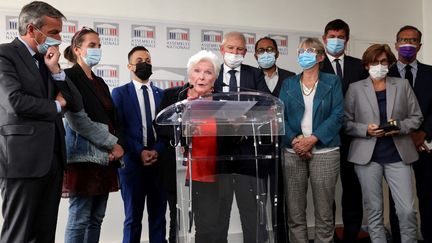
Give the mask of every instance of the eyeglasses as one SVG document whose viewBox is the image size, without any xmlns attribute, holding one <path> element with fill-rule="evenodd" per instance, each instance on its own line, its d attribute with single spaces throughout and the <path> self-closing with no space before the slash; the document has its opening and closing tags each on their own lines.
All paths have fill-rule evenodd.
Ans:
<svg viewBox="0 0 432 243">
<path fill-rule="evenodd" d="M 298 48 L 297 51 L 298 54 L 303 54 L 304 52 L 311 53 L 316 53 L 316 48 L 311 47 L 309 48 Z"/>
<path fill-rule="evenodd" d="M 417 44 L 419 40 L 416 38 L 399 38 L 398 41 L 399 43 L 404 44 Z"/>
<path fill-rule="evenodd" d="M 375 66 L 379 64 L 384 65 L 389 65 L 388 59 L 384 59 L 380 60 L 374 60 L 374 61 L 370 63 L 370 65 Z"/>
<path fill-rule="evenodd" d="M 264 52 L 271 53 L 275 53 L 276 51 L 276 49 L 272 47 L 268 47 L 266 48 L 258 48 L 256 51 L 257 54 L 263 54 Z"/>
</svg>

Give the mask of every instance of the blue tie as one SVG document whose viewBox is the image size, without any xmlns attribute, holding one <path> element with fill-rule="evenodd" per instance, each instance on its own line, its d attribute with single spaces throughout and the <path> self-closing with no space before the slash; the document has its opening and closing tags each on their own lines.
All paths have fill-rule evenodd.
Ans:
<svg viewBox="0 0 432 243">
<path fill-rule="evenodd" d="M 237 71 L 233 69 L 231 70 L 229 70 L 228 73 L 230 74 L 229 87 L 229 91 L 232 92 L 237 92 L 237 80 L 235 74 Z"/>
<path fill-rule="evenodd" d="M 155 139 L 153 131 L 152 116 L 150 102 L 148 91 L 147 89 L 148 89 L 146 85 L 142 85 L 141 89 L 143 90 L 144 104 L 145 114 L 146 120 L 146 124 L 147 135 L 146 133 L 147 139 L 147 146 L 148 148 L 152 148 L 155 142 Z"/>
</svg>

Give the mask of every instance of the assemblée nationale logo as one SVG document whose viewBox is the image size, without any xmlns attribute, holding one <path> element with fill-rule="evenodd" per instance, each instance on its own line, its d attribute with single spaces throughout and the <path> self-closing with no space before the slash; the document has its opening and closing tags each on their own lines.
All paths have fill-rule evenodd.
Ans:
<svg viewBox="0 0 432 243">
<path fill-rule="evenodd" d="M 219 51 L 221 43 L 222 43 L 223 35 L 223 31 L 217 30 L 203 30 L 205 29 L 201 30 L 201 48 L 202 50 L 215 51 Z"/>
<path fill-rule="evenodd" d="M 256 34 L 254 33 L 245 33 L 245 32 L 243 33 L 246 39 L 246 43 L 247 51 L 253 53 L 255 52 L 255 48 Z"/>
<path fill-rule="evenodd" d="M 102 44 L 105 45 L 119 45 L 119 24 L 117 23 L 94 22 L 94 28 L 97 33 L 98 33 Z"/>
<path fill-rule="evenodd" d="M 169 68 L 165 67 L 163 68 L 155 67 L 152 75 L 150 79 L 155 86 L 164 89 L 179 86 L 183 86 L 185 83 L 185 77 L 184 73 L 187 71 L 183 68 Z"/>
<path fill-rule="evenodd" d="M 174 49 L 189 49 L 190 47 L 190 29 L 188 28 L 183 28 L 167 27 L 167 48 Z"/>
<path fill-rule="evenodd" d="M 6 29 L 5 36 L 6 40 L 10 40 L 8 41 L 15 39 L 18 35 L 18 17 L 16 16 L 6 16 Z"/>
<path fill-rule="evenodd" d="M 155 26 L 139 25 L 131 25 L 131 45 L 134 46 L 143 46 L 148 47 L 155 48 L 156 43 L 155 39 L 156 37 L 155 30 Z"/>
<path fill-rule="evenodd" d="M 118 86 L 119 84 L 119 65 L 104 64 L 100 64 L 100 65 L 95 66 L 94 70 L 97 76 L 98 76 L 102 77 L 110 89 L 112 89 Z"/>
<path fill-rule="evenodd" d="M 78 21 L 70 20 L 66 20 L 68 21 L 63 21 L 62 31 L 61 34 L 62 42 L 64 42 L 70 44 L 73 36 L 77 31 L 78 27 Z"/>
<path fill-rule="evenodd" d="M 278 46 L 278 50 L 280 54 L 284 55 L 288 55 L 288 36 L 286 35 L 273 34 L 269 34 L 268 36 L 276 41 L 276 42 Z"/>
</svg>

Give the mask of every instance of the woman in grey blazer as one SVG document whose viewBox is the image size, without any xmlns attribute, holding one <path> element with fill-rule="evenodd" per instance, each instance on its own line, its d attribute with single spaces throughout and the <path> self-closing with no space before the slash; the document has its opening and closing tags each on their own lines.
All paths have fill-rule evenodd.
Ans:
<svg viewBox="0 0 432 243">
<path fill-rule="evenodd" d="M 409 134 L 420 126 L 423 119 L 421 111 L 414 93 L 407 80 L 397 78 L 387 77 L 388 67 L 395 63 L 396 59 L 388 45 L 374 44 L 365 51 L 362 62 L 371 75 L 366 79 L 351 84 L 347 92 L 345 102 L 345 132 L 353 138 L 349 150 L 348 161 L 355 163 L 355 170 L 361 184 L 364 201 L 364 206 L 367 213 L 369 233 L 373 242 L 385 243 L 386 239 L 383 221 L 383 202 L 382 181 L 383 175 L 390 188 L 395 202 L 401 230 L 402 242 L 416 242 L 416 219 L 414 207 L 414 198 L 412 188 L 411 163 L 418 159 L 418 154 Z M 390 127 L 389 120 L 394 121 Z"/>
</svg>

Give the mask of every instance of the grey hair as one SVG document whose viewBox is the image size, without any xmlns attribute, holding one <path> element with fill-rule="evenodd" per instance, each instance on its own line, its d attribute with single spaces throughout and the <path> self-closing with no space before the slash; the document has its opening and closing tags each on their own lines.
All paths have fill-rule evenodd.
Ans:
<svg viewBox="0 0 432 243">
<path fill-rule="evenodd" d="M 317 38 L 313 38 L 309 37 L 300 42 L 299 47 L 300 49 L 302 46 L 306 46 L 315 48 L 317 54 L 325 54 L 325 48 L 321 41 Z"/>
<path fill-rule="evenodd" d="M 222 45 L 224 45 L 227 40 L 227 39 L 232 38 L 237 38 L 242 40 L 245 44 L 246 46 L 246 39 L 243 33 L 235 31 L 231 31 L 233 32 L 229 32 L 225 34 L 223 38 Z"/>
<path fill-rule="evenodd" d="M 210 62 L 213 66 L 215 73 L 216 77 L 216 79 L 219 74 L 220 68 L 221 68 L 221 64 L 218 57 L 213 52 L 204 50 L 202 50 L 197 53 L 189 58 L 187 65 L 187 76 L 188 74 L 188 77 L 192 70 L 195 65 L 202 61 L 206 61 Z"/>
<path fill-rule="evenodd" d="M 19 19 L 18 24 L 19 22 L 18 30 L 20 35 L 23 36 L 27 33 L 27 26 L 32 23 L 36 28 L 40 29 L 44 24 L 44 16 L 47 16 L 53 18 L 61 19 L 65 19 L 65 16 L 58 10 L 52 6 L 47 3 L 40 1 L 33 1 L 22 8 L 19 15 Z"/>
</svg>

